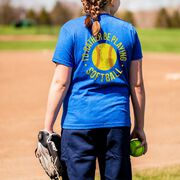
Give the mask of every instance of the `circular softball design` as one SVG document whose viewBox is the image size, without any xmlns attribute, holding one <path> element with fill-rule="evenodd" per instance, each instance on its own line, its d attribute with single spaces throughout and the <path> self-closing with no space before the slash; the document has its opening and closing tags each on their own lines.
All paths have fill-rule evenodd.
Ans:
<svg viewBox="0 0 180 180">
<path fill-rule="evenodd" d="M 94 65 L 99 69 L 105 71 L 110 70 L 116 63 L 117 59 L 117 55 L 115 49 L 110 45 L 106 43 L 102 43 L 102 44 L 97 45 L 94 49 L 92 53 L 92 60 Z"/>
</svg>

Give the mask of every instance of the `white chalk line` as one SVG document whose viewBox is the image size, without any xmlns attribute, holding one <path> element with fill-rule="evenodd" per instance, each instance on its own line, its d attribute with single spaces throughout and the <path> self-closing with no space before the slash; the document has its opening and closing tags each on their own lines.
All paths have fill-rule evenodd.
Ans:
<svg viewBox="0 0 180 180">
<path fill-rule="evenodd" d="M 180 73 L 167 73 L 165 77 L 167 80 L 177 81 L 180 80 Z"/>
</svg>

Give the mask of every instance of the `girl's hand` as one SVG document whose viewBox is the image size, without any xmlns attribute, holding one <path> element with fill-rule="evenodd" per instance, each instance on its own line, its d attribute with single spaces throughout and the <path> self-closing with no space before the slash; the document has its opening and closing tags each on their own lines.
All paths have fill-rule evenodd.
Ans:
<svg viewBox="0 0 180 180">
<path fill-rule="evenodd" d="M 147 151 L 148 147 L 146 139 L 146 137 L 145 133 L 143 129 L 134 128 L 132 132 L 131 133 L 130 137 L 131 139 L 138 138 L 141 142 L 141 146 L 144 146 L 144 153 L 143 153 L 144 155 Z"/>
</svg>

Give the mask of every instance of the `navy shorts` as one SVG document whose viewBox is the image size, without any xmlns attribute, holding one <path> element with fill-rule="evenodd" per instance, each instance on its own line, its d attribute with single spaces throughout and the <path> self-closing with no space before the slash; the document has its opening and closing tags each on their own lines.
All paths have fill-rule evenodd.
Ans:
<svg viewBox="0 0 180 180">
<path fill-rule="evenodd" d="M 64 168 L 63 180 L 94 180 L 95 176 L 96 163 L 96 159 L 98 160 L 100 172 L 101 180 L 132 180 L 132 173 L 130 155 L 130 127 L 118 127 L 116 128 L 107 128 L 84 130 L 69 130 L 63 129 L 62 131 L 61 154 L 61 158 Z"/>
</svg>

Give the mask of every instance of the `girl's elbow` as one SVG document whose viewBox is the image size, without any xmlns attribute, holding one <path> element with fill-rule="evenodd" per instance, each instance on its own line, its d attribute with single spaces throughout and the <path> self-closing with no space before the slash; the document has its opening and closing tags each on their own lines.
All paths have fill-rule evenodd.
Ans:
<svg viewBox="0 0 180 180">
<path fill-rule="evenodd" d="M 143 81 L 138 81 L 140 82 L 134 82 L 136 83 L 132 82 L 130 83 L 130 87 L 133 88 L 144 88 L 144 84 Z"/>
<path fill-rule="evenodd" d="M 144 83 L 142 82 L 137 82 L 139 83 L 134 83 L 130 84 L 130 86 L 131 92 L 136 91 L 137 93 L 137 91 L 142 93 L 143 92 L 145 91 L 144 87 Z"/>
<path fill-rule="evenodd" d="M 55 85 L 53 86 L 57 89 L 55 90 L 61 91 L 65 91 L 69 86 L 69 82 L 65 82 L 58 80 L 56 80 L 53 84 Z"/>
</svg>

